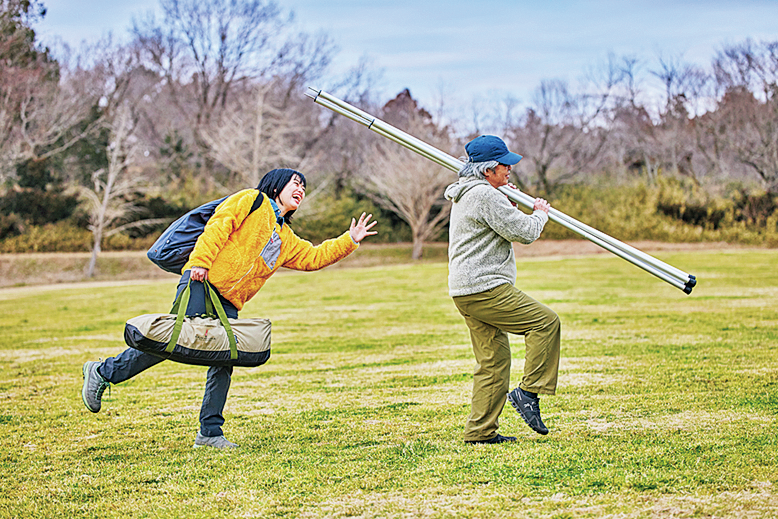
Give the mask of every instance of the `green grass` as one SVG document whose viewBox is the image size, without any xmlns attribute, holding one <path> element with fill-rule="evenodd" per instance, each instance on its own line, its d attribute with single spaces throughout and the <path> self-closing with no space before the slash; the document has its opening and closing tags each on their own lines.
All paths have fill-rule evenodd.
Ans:
<svg viewBox="0 0 778 519">
<path fill-rule="evenodd" d="M 778 250 L 735 251 L 658 254 L 662 259 L 698 276 L 699 284 L 690 297 L 613 256 L 521 259 L 517 285 L 558 312 L 564 325 L 559 394 L 542 400 L 545 421 L 552 431 L 546 438 L 532 432 L 508 405 L 502 416 L 500 432 L 519 436 L 518 444 L 470 447 L 462 442 L 462 430 L 469 408 L 473 360 L 466 327 L 447 294 L 445 262 L 278 274 L 244 310 L 241 316 L 265 316 L 274 322 L 272 358 L 262 368 L 236 369 L 226 411 L 225 435 L 242 446 L 235 452 L 192 450 L 206 369 L 166 362 L 106 392 L 101 414 L 87 413 L 80 400 L 82 362 L 120 353 L 124 320 L 139 314 L 166 311 L 172 300 L 175 281 L 113 286 L 30 287 L 0 290 L 0 517 L 271 517 L 774 517 L 778 512 L 778 426 Z M 520 379 L 523 354 L 522 339 L 513 336 L 513 386 Z"/>
</svg>

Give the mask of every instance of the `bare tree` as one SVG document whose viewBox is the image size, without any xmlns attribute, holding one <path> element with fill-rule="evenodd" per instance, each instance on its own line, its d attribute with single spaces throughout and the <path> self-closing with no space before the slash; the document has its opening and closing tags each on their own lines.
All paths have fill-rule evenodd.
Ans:
<svg viewBox="0 0 778 519">
<path fill-rule="evenodd" d="M 694 139 L 695 151 L 692 167 L 694 176 L 701 184 L 704 179 L 708 184 L 720 183 L 732 176 L 732 155 L 727 145 L 728 122 L 723 111 L 717 109 L 720 100 L 722 91 L 713 75 L 700 69 L 695 69 L 688 83 L 688 88 L 685 96 L 692 116 L 689 129 L 690 137 Z"/>
<path fill-rule="evenodd" d="M 78 157 L 72 157 L 66 163 L 74 189 L 79 193 L 89 216 L 89 229 L 93 234 L 93 248 L 86 275 L 92 278 L 104 239 L 130 228 L 161 223 L 158 219 L 137 220 L 135 198 L 147 188 L 147 179 L 141 164 L 147 144 L 140 137 L 140 123 L 144 106 L 156 90 L 158 80 L 142 66 L 137 48 L 133 45 L 114 45 L 109 37 L 94 46 L 85 48 L 80 58 L 78 81 L 73 81 L 75 87 L 83 96 L 94 100 L 92 107 L 94 111 L 92 125 L 96 127 L 95 135 L 89 137 L 89 146 L 105 154 L 104 167 L 83 171 L 89 164 L 82 163 Z M 84 172 L 89 180 L 83 182 Z"/>
<path fill-rule="evenodd" d="M 132 167 L 138 157 L 140 147 L 134 132 L 137 121 L 133 121 L 130 108 L 124 103 L 117 107 L 111 116 L 106 118 L 103 123 L 110 133 L 110 143 L 106 150 L 108 161 L 108 167 L 92 172 L 92 187 L 79 186 L 78 191 L 84 201 L 89 217 L 89 229 L 93 235 L 93 243 L 92 252 L 86 273 L 87 277 L 93 277 L 97 259 L 101 251 L 103 239 L 133 227 L 163 223 L 164 219 L 148 219 L 121 224 L 131 212 L 137 211 L 131 199 L 143 187 L 144 179 L 141 168 Z"/>
<path fill-rule="evenodd" d="M 657 138 L 657 143 L 664 163 L 672 174 L 685 176 L 691 179 L 695 184 L 699 185 L 699 180 L 694 172 L 693 159 L 695 148 L 693 133 L 689 131 L 690 125 L 690 113 L 687 106 L 693 82 L 701 74 L 695 67 L 681 62 L 679 58 L 670 58 L 659 56 L 659 69 L 650 72 L 662 82 L 665 89 L 665 107 L 660 111 Z"/>
<path fill-rule="evenodd" d="M 106 123 L 106 127 L 110 130 L 111 141 L 107 151 L 109 162 L 107 170 L 101 169 L 92 173 L 93 189 L 81 188 L 80 193 L 86 202 L 90 223 L 89 228 L 94 237 L 92 252 L 87 271 L 87 277 L 93 277 L 96 261 L 100 252 L 103 238 L 108 236 L 108 229 L 116 221 L 125 216 L 130 206 L 122 197 L 131 193 L 137 186 L 137 177 L 126 174 L 137 152 L 137 144 L 132 138 L 132 124 L 129 107 L 119 106 L 115 120 Z"/>
<path fill-rule="evenodd" d="M 433 164 L 405 149 L 389 151 L 385 149 L 378 149 L 373 159 L 369 161 L 370 172 L 359 182 L 370 196 L 379 206 L 396 214 L 410 226 L 412 237 L 412 259 L 417 260 L 422 258 L 424 242 L 437 237 L 447 222 L 451 206 L 442 197 L 445 187 L 456 179 L 455 175 L 449 170 Z"/>
<path fill-rule="evenodd" d="M 39 85 L 44 74 L 39 70 L 16 67 L 2 67 L 2 81 L 0 81 L 0 181 L 4 181 L 12 177 L 15 167 L 24 157 L 24 140 L 21 131 L 21 111 L 28 94 L 34 86 Z"/>
<path fill-rule="evenodd" d="M 393 143 L 376 142 L 367 161 L 368 167 L 364 174 L 356 178 L 357 185 L 380 206 L 396 214 L 410 226 L 413 239 L 412 259 L 418 260 L 422 257 L 424 241 L 436 237 L 447 222 L 451 205 L 444 200 L 443 193 L 446 186 L 456 180 L 456 176 L 449 170 L 436 165 Z M 419 108 L 406 89 L 384 107 L 384 117 L 388 123 L 396 125 L 405 131 L 443 150 L 451 147 L 447 129 L 434 126 L 430 113 Z"/>
<path fill-rule="evenodd" d="M 31 81 L 26 84 L 21 96 L 19 108 L 19 131 L 20 141 L 16 156 L 22 160 L 41 160 L 63 152 L 80 140 L 91 134 L 99 125 L 99 121 L 82 124 L 89 118 L 90 112 L 100 99 L 93 92 L 83 89 L 84 83 L 81 78 L 83 74 L 78 68 L 71 70 L 62 65 L 59 70 L 60 81 L 50 81 Z"/>
<path fill-rule="evenodd" d="M 284 144 L 285 139 L 295 130 L 283 110 L 272 103 L 268 96 L 272 83 L 257 84 L 254 89 L 232 103 L 221 115 L 219 123 L 210 131 L 204 131 L 204 138 L 210 147 L 213 158 L 238 175 L 250 185 L 257 185 L 270 163 L 297 167 L 300 158 Z"/>
<path fill-rule="evenodd" d="M 25 152 L 24 117 L 28 115 L 33 94 L 40 95 L 43 90 L 55 89 L 58 77 L 58 66 L 50 57 L 47 49 L 41 48 L 35 41 L 35 33 L 30 26 L 45 15 L 45 9 L 38 0 L 0 0 L 0 7 L 0 91 L 0 180 L 5 180 L 13 176 L 13 171 L 18 163 L 26 158 Z"/>
<path fill-rule="evenodd" d="M 117 54 L 109 38 L 92 47 L 83 48 L 81 55 L 76 56 L 64 45 L 57 62 L 39 60 L 38 66 L 6 70 L 5 81 L 0 86 L 0 141 L 0 148 L 6 168 L 27 160 L 39 161 L 61 154 L 80 141 L 94 134 L 102 124 L 101 117 L 94 117 L 94 110 L 101 101 L 107 106 L 115 99 L 125 96 L 126 80 L 123 85 L 120 78 L 129 76 L 125 71 L 106 74 L 100 70 L 116 66 Z M 84 56 L 91 56 L 98 63 L 83 63 Z M 101 82 L 111 78 L 109 83 Z"/>
<path fill-rule="evenodd" d="M 738 160 L 758 175 L 769 193 L 778 195 L 778 41 L 758 44 L 750 41 L 741 44 L 728 47 L 719 53 L 714 61 L 714 70 L 718 83 L 727 90 L 718 107 L 726 116 L 730 125 L 728 143 Z"/>
<path fill-rule="evenodd" d="M 312 134 L 316 137 L 314 152 L 308 155 L 313 157 L 310 164 L 326 174 L 324 181 L 331 186 L 332 193 L 337 199 L 354 184 L 354 179 L 362 176 L 368 167 L 366 160 L 369 157 L 373 144 L 381 138 L 371 132 L 366 132 L 363 127 L 329 110 L 312 109 L 307 99 L 302 107 L 307 115 L 314 115 L 310 128 L 305 130 L 308 134 L 311 128 L 321 128 Z M 375 70 L 367 59 L 362 58 L 347 74 L 344 78 L 331 86 L 323 85 L 325 90 L 334 94 L 340 98 L 371 113 L 378 113 L 382 107 L 373 96 L 374 88 L 379 82 L 380 73 Z M 312 210 L 312 204 L 303 207 L 303 213 Z"/>
<path fill-rule="evenodd" d="M 626 167 L 626 171 L 645 176 L 647 182 L 651 183 L 655 181 L 662 167 L 662 160 L 658 148 L 659 135 L 652 118 L 649 101 L 645 92 L 644 64 L 634 56 L 625 56 L 620 59 L 618 67 L 620 78 L 618 92 L 614 97 L 615 101 L 611 123 L 608 128 L 611 135 L 611 145 L 613 157 L 617 167 Z"/>
<path fill-rule="evenodd" d="M 314 40 L 303 34 L 283 47 L 279 55 L 278 73 L 273 78 L 247 80 L 225 105 L 219 116 L 214 118 L 210 127 L 203 130 L 203 138 L 210 148 L 212 157 L 251 185 L 257 185 L 264 172 L 280 166 L 302 169 L 311 162 L 317 151 L 316 144 L 328 130 L 327 126 L 321 127 L 315 112 L 299 93 L 300 86 L 322 73 L 329 63 L 332 53 L 331 43 L 328 37 L 322 35 Z"/>
<path fill-rule="evenodd" d="M 276 2 L 259 0 L 160 0 L 164 18 L 160 25 L 152 16 L 134 25 L 134 33 L 137 41 L 145 51 L 147 65 L 164 80 L 171 101 L 192 126 L 194 140 L 206 169 L 210 168 L 209 144 L 205 135 L 238 86 L 248 79 L 261 77 L 274 65 L 278 55 L 278 43 L 275 38 L 286 23 Z"/>
<path fill-rule="evenodd" d="M 604 131 L 599 122 L 606 110 L 609 97 L 616 77 L 612 73 L 598 91 L 573 93 L 563 81 L 544 81 L 535 93 L 533 104 L 521 124 L 507 130 L 508 142 L 516 149 L 523 151 L 532 167 L 536 187 L 550 197 L 559 185 L 579 176 L 594 164 L 600 155 L 608 137 L 608 132 Z"/>
</svg>

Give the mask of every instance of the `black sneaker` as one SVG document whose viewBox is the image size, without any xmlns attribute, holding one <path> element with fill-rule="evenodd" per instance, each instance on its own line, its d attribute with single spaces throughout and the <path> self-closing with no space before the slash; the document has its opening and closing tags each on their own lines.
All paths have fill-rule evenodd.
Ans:
<svg viewBox="0 0 778 519">
<path fill-rule="evenodd" d="M 497 434 L 496 436 L 490 439 L 486 440 L 477 440 L 465 441 L 465 443 L 470 444 L 495 444 L 507 442 L 514 442 L 518 439 L 515 437 L 504 436 Z"/>
<path fill-rule="evenodd" d="M 513 407 L 517 410 L 525 422 L 536 432 L 542 435 L 548 434 L 549 430 L 543 423 L 541 418 L 538 397 L 532 397 L 525 392 L 519 387 L 508 393 L 508 399 Z"/>
<path fill-rule="evenodd" d="M 101 362 L 93 361 L 89 361 L 84 364 L 82 369 L 83 375 L 82 398 L 85 405 L 91 412 L 96 413 L 100 411 L 101 407 L 101 398 L 106 388 L 109 387 L 109 382 L 102 377 L 97 370 Z"/>
</svg>

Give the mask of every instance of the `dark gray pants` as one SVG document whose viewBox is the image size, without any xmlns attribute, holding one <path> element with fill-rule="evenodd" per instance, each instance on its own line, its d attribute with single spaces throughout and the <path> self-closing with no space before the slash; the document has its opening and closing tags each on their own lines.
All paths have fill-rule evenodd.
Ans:
<svg viewBox="0 0 778 519">
<path fill-rule="evenodd" d="M 210 367 L 208 370 L 205 391 L 200 413 L 200 433 L 204 436 L 211 437 L 223 435 L 221 427 L 224 423 L 223 412 L 231 381 L 232 367 Z M 98 372 L 110 383 L 115 384 L 125 381 L 147 369 L 161 362 L 166 359 L 128 347 L 125 351 L 115 357 L 107 358 L 98 368 Z M 205 313 L 205 288 L 202 282 L 193 281 L 186 315 L 191 316 Z M 225 310 L 227 317 L 237 319 L 238 311 L 233 305 L 219 294 L 219 298 Z M 185 271 L 178 284 L 176 298 L 186 287 L 189 280 L 190 272 Z"/>
</svg>

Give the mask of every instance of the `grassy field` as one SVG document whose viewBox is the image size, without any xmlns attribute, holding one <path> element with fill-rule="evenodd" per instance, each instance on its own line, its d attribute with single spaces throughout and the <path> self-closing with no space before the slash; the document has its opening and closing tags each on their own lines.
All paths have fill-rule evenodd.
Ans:
<svg viewBox="0 0 778 519">
<path fill-rule="evenodd" d="M 469 405 L 473 360 L 466 328 L 447 295 L 445 263 L 326 270 L 313 274 L 279 273 L 245 309 L 241 316 L 264 316 L 274 320 L 273 356 L 264 367 L 235 370 L 226 416 L 225 435 L 242 446 L 233 452 L 192 449 L 206 369 L 166 362 L 106 392 L 101 414 L 90 414 L 80 401 L 81 363 L 121 352 L 124 320 L 139 314 L 167 311 L 176 281 L 0 289 L 0 517 L 558 517 L 775 517 L 778 513 L 778 250 L 662 252 L 660 258 L 698 276 L 699 284 L 690 297 L 611 255 L 520 259 L 518 286 L 560 313 L 564 327 L 559 394 L 541 399 L 549 436 L 535 435 L 509 406 L 503 411 L 500 433 L 519 436 L 517 444 L 470 446 L 461 441 Z M 520 381 L 523 340 L 512 336 L 514 356 L 512 386 Z"/>
</svg>

